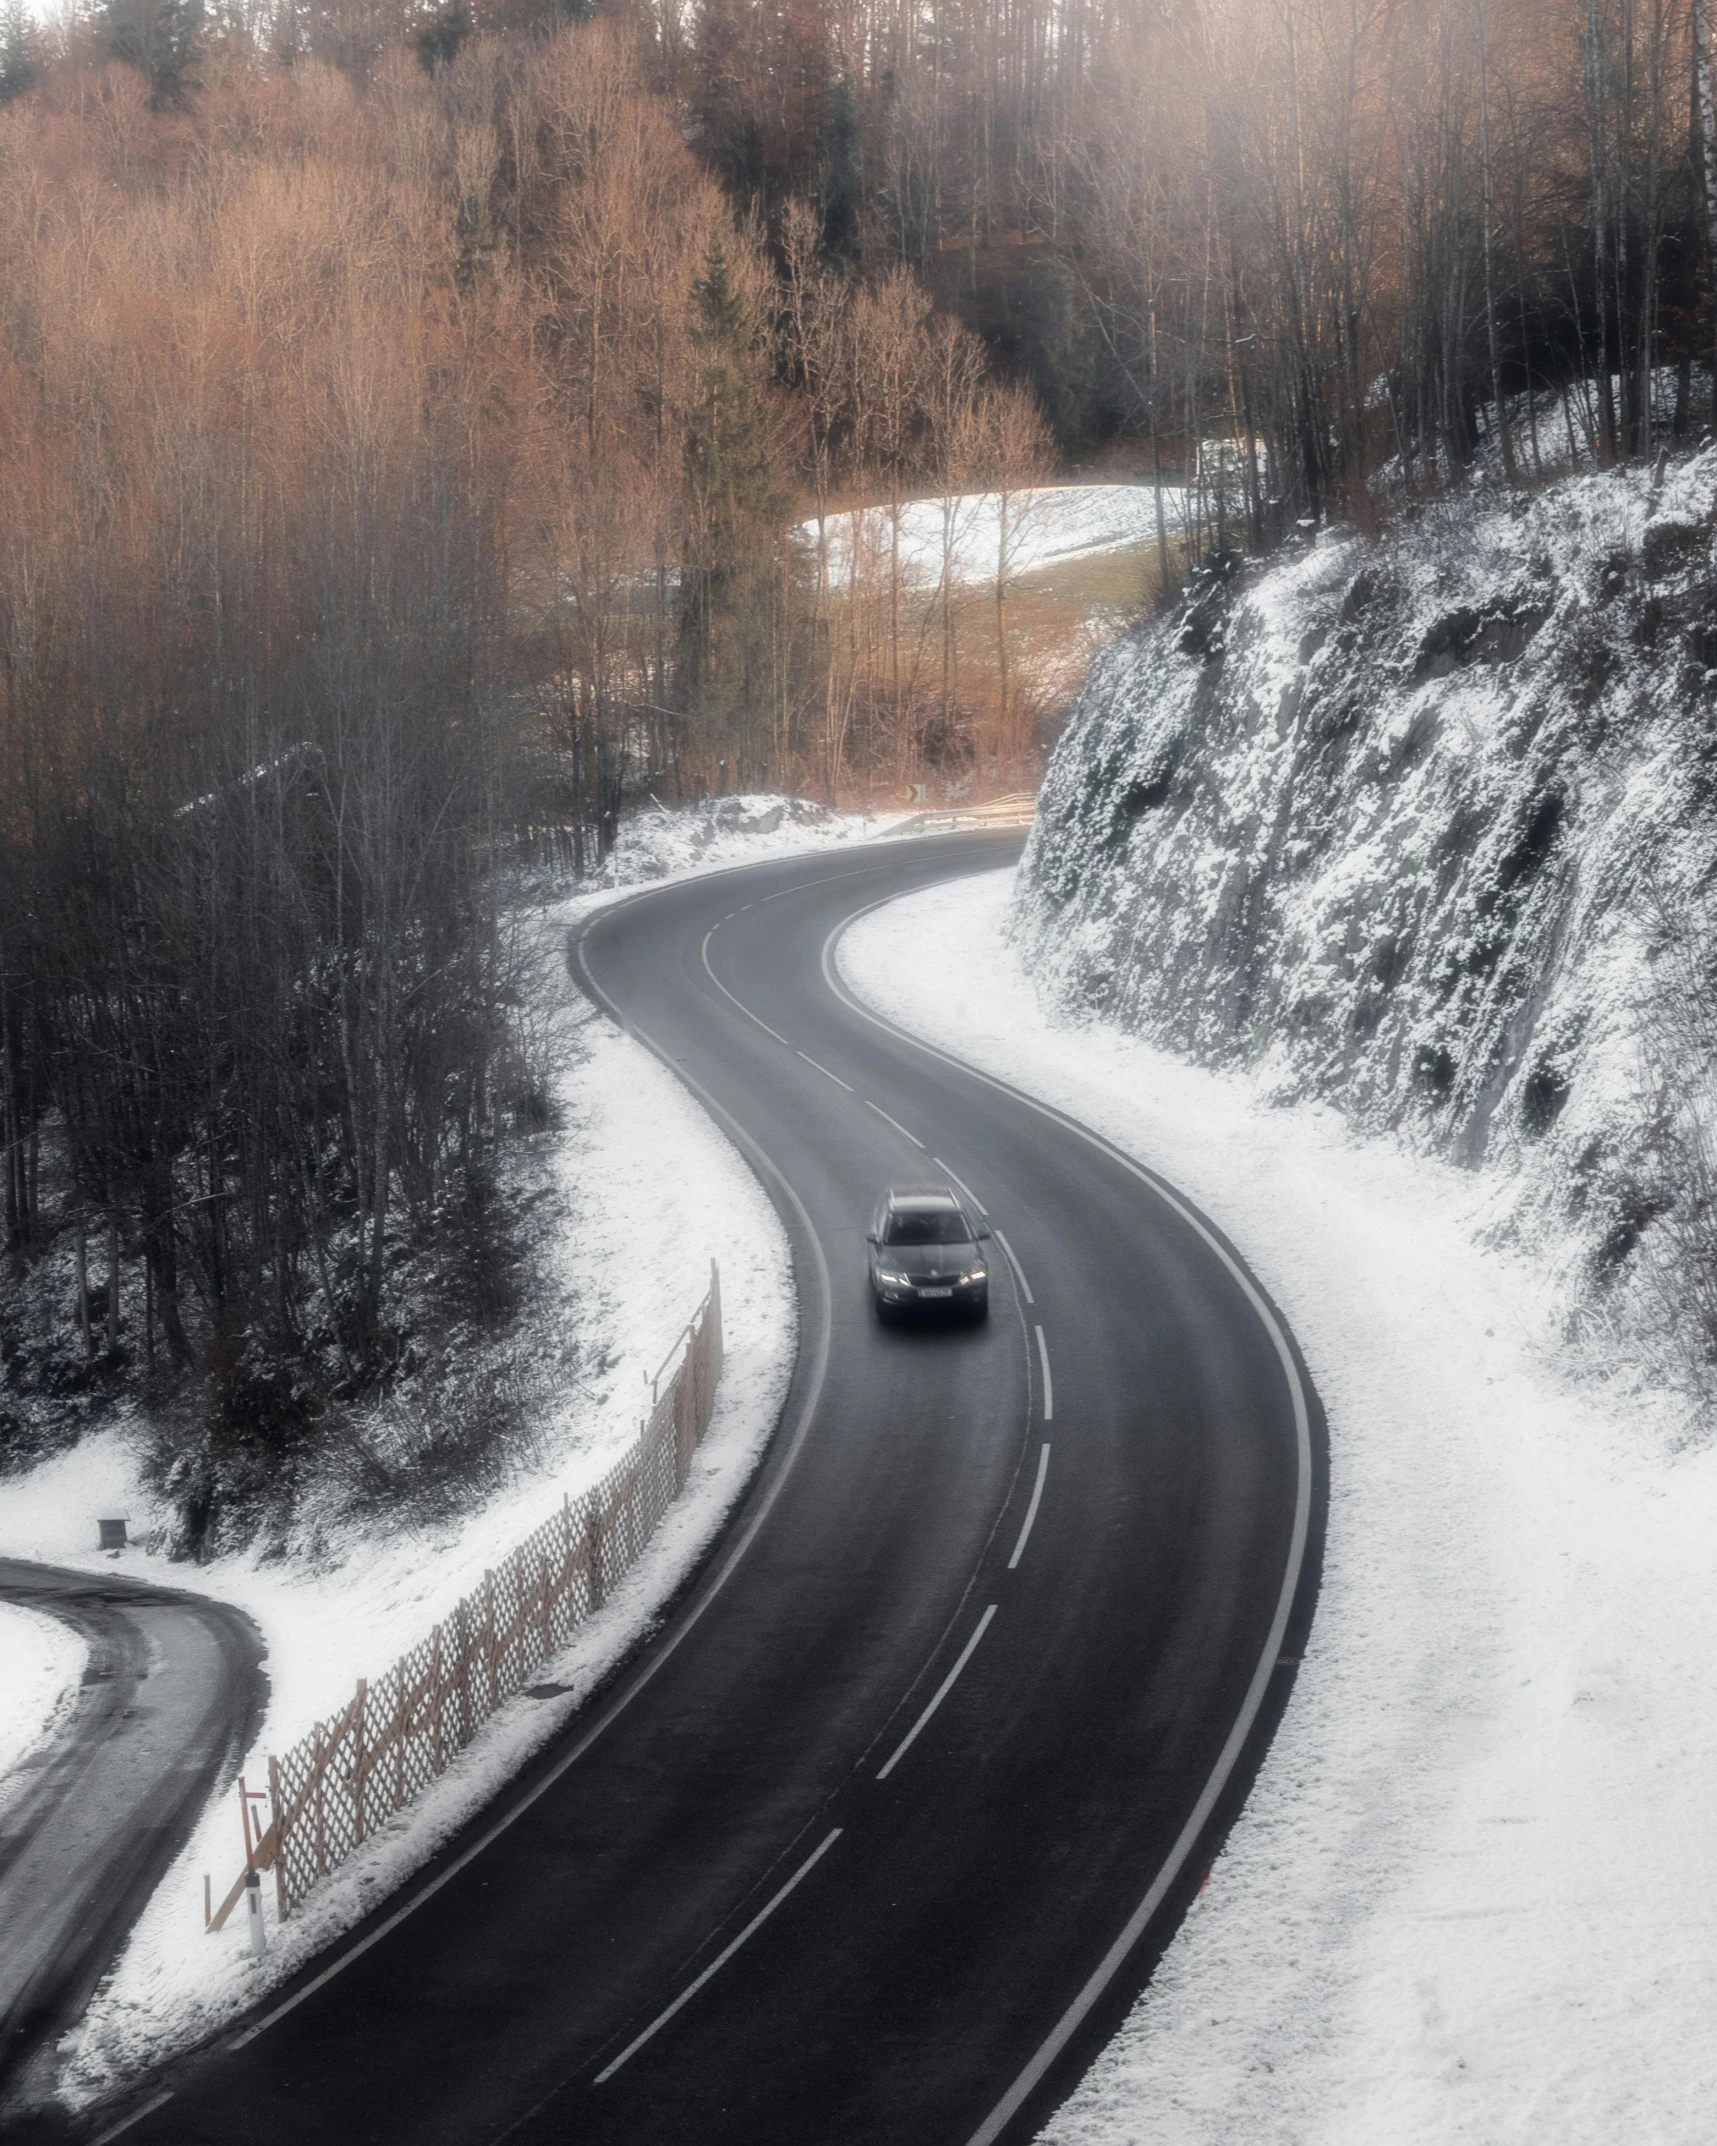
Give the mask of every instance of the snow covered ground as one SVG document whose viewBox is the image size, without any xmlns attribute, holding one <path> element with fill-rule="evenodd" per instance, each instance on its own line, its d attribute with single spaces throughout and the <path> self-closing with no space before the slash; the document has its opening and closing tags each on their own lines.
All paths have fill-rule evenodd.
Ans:
<svg viewBox="0 0 1717 2146">
<path fill-rule="evenodd" d="M 1573 1381 L 1559 1352 L 1553 1283 L 1543 1270 L 1479 1242 L 1481 1188 L 1471 1175 L 1353 1135 L 1325 1108 L 1272 1106 L 1245 1076 L 1200 1070 L 1117 1030 L 1050 1013 L 1006 939 L 1011 874 L 893 903 L 846 935 L 841 962 L 855 989 L 899 1023 L 1080 1117 L 1184 1188 L 1236 1241 L 1292 1322 L 1328 1411 L 1332 1475 L 1327 1564 L 1311 1645 L 1289 1712 L 1213 1877 L 1130 2020 L 1044 2136 L 1059 2146 L 1515 2146 L 1693 2146 L 1711 2136 L 1717 2060 L 1717 1449 L 1690 1441 L 1676 1403 L 1636 1391 L 1621 1400 Z"/>
<path fill-rule="evenodd" d="M 37 1611 L 0 1601 L 0 1811 L 4 1807 L 19 1764 L 48 1734 L 61 1710 L 75 1696 L 88 1654 L 83 1641 L 59 1620 Z"/>
<path fill-rule="evenodd" d="M 1517 469 L 1527 478 L 1600 468 L 1602 427 L 1597 380 L 1583 378 L 1505 396 L 1504 401 Z M 1468 477 L 1493 482 L 1504 473 L 1496 401 L 1482 402 L 1474 412 L 1476 443 Z M 1652 438 L 1661 446 L 1675 446 L 1672 434 L 1677 392 L 1677 367 L 1654 366 L 1650 381 Z M 1712 406 L 1709 367 L 1693 367 L 1689 384 L 1688 436 L 1697 437 Z M 1400 454 L 1389 457 L 1367 480 L 1368 488 L 1381 497 L 1400 490 L 1404 472 Z M 1414 480 L 1448 484 L 1452 475 L 1447 450 L 1440 445 L 1413 468 Z M 1613 372 L 1608 383 L 1613 411 L 1622 423 L 1624 382 Z M 1387 376 L 1380 376 L 1368 396 L 1368 408 L 1388 408 Z"/>
<path fill-rule="evenodd" d="M 1028 489 L 1007 496 L 1008 572 L 1019 574 L 1092 554 L 1155 541 L 1157 532 L 1155 488 L 1141 485 L 1106 484 Z M 901 532 L 902 573 L 909 582 L 934 586 L 941 580 L 945 553 L 956 585 L 981 585 L 995 578 L 1002 537 L 1001 495 L 987 493 L 911 501 L 903 508 Z M 885 570 L 892 542 L 889 510 L 875 507 L 831 516 L 828 522 L 831 581 L 844 586 L 851 572 L 855 527 L 867 571 Z M 1177 488 L 1163 488 L 1164 522 L 1171 535 L 1181 529 L 1185 497 Z M 800 524 L 800 537 L 814 548 L 818 530 L 814 520 Z"/>
<path fill-rule="evenodd" d="M 122 1428 L 99 1433 L 0 1488 L 0 1552 L 151 1579 L 235 1602 L 257 1621 L 268 1645 L 269 1702 L 247 1770 L 347 1701 L 357 1676 L 380 1674 L 560 1501 L 602 1475 L 635 1434 L 653 1372 L 706 1291 L 710 1258 L 721 1262 L 727 1355 L 715 1413 L 686 1491 L 627 1580 L 542 1675 L 568 1695 L 510 1702 L 434 1786 L 341 1869 L 283 1928 L 274 1925 L 272 1888 L 263 1888 L 272 1949 L 262 1964 L 248 1959 L 239 1916 L 216 1938 L 202 1928 L 203 1873 L 221 1896 L 242 1863 L 235 1794 L 217 1797 L 145 1912 L 115 1970 L 64 2050 L 63 2091 L 75 2102 L 91 2099 L 134 2070 L 205 2034 L 284 1978 L 423 1864 L 568 1718 L 595 1682 L 632 1644 L 706 1546 L 748 1478 L 778 1413 L 792 1366 L 794 1315 L 787 1239 L 749 1169 L 676 1081 L 638 1046 L 595 1017 L 567 980 L 559 951 L 574 920 L 633 884 L 877 833 L 885 825 L 772 798 L 729 800 L 624 830 L 606 890 L 543 908 L 544 994 L 564 1045 L 559 1100 L 566 1129 L 555 1154 L 567 1223 L 547 1297 L 565 1309 L 565 1328 L 534 1367 L 553 1397 L 534 1452 L 503 1491 L 457 1521 L 386 1529 L 303 1515 L 290 1558 L 257 1548 L 199 1566 L 169 1562 L 149 1546 L 167 1520 L 142 1480 L 134 1441 Z M 97 1516 L 128 1514 L 134 1546 L 116 1557 L 95 1551 Z"/>
</svg>

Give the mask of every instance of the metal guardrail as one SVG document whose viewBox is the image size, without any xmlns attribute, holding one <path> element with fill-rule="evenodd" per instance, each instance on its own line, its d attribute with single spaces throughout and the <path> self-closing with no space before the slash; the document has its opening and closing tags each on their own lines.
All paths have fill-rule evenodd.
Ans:
<svg viewBox="0 0 1717 2146">
<path fill-rule="evenodd" d="M 888 833 L 895 836 L 966 829 L 1021 827 L 1032 825 L 1036 815 L 1036 797 L 1031 793 L 1019 793 L 978 804 L 952 806 L 926 811 L 896 824 Z"/>
<path fill-rule="evenodd" d="M 384 1822 L 437 1778 L 488 1717 L 519 1691 L 604 1599 L 642 1550 L 687 1478 L 692 1454 L 708 1426 L 723 1360 L 719 1271 L 712 1261 L 710 1291 L 686 1333 L 680 1362 L 665 1387 L 653 1381 L 653 1406 L 630 1452 L 590 1492 L 569 1500 L 441 1624 L 373 1685 L 360 1679 L 353 1701 L 268 1765 L 271 1822 L 255 1837 L 245 1801 L 246 1867 L 206 1924 L 219 1931 L 243 1896 L 251 1872 L 273 1868 L 280 1920 Z"/>
</svg>

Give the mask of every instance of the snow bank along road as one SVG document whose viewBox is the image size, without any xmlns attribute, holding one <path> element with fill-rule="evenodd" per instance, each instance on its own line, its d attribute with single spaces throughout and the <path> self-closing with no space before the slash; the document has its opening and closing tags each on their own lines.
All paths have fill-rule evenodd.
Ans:
<svg viewBox="0 0 1717 2146">
<path fill-rule="evenodd" d="M 1025 2137 L 1125 2012 L 1206 1868 L 1288 1693 L 1314 1598 L 1323 1497 L 1320 1414 L 1290 1340 L 1234 1252 L 1173 1193 L 1079 1127 L 891 1030 L 845 997 L 832 955 L 843 922 L 884 898 L 1012 859 L 1018 837 L 965 836 L 782 861 L 661 888 L 598 913 L 573 951 L 587 989 L 690 1081 L 760 1172 L 791 1234 L 801 1311 L 800 1354 L 779 1433 L 721 1544 L 653 1643 L 475 1830 L 282 1997 L 90 2133 L 181 2145 L 268 2141 L 751 2146 L 958 2146 Z M 956 1178 L 996 1227 L 992 1320 L 977 1330 L 880 1329 L 868 1304 L 863 1230 L 882 1186 Z"/>
<path fill-rule="evenodd" d="M 30 1777 L 0 1811 L 0 2120 L 9 2098 L 30 2089 L 32 2064 L 81 2011 L 140 1909 L 184 1842 L 211 1789 L 241 1757 L 262 1711 L 261 1643 L 248 1619 L 224 1605 L 136 1583 L 13 1560 L 0 1560 L 0 1598 L 59 1617 L 82 1637 L 89 1649 L 79 1699 L 58 1733 L 25 1761 Z"/>
</svg>

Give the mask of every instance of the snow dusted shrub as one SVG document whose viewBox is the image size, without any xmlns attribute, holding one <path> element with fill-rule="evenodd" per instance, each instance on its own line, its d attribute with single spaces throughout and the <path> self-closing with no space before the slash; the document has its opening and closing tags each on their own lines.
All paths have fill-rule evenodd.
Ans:
<svg viewBox="0 0 1717 2146">
<path fill-rule="evenodd" d="M 1503 1225 L 1547 1246 L 1560 1266 L 1572 1322 L 1628 1335 L 1649 1359 L 1717 1387 L 1717 567 L 1717 449 L 1673 466 L 1660 486 L 1643 469 L 1570 479 L 1533 496 L 1467 496 L 1420 509 L 1375 542 L 1337 531 L 1237 577 L 1210 576 L 1174 615 L 1140 628 L 1100 658 L 1052 761 L 1021 876 L 1015 924 L 1028 957 L 1066 1007 L 1118 1020 L 1201 1059 L 1265 1068 L 1285 1096 L 1321 1096 L 1369 1125 L 1494 1174 Z"/>
</svg>

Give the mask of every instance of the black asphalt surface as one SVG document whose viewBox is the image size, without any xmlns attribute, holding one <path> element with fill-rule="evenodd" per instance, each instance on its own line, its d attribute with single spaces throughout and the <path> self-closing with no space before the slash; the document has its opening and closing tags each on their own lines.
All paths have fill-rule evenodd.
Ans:
<svg viewBox="0 0 1717 2146">
<path fill-rule="evenodd" d="M 113 1576 L 0 1559 L 0 1598 L 55 1616 L 78 1632 L 88 1651 L 78 1700 L 56 1736 L 24 1761 L 0 1811 L 0 2131 L 20 2105 L 50 2088 L 52 2043 L 79 2016 L 141 1909 L 184 1843 L 209 1794 L 233 1771 L 255 1731 L 265 1693 L 260 1637 L 248 1620 L 229 1606 Z"/>
<path fill-rule="evenodd" d="M 1282 1326 L 1218 1235 L 1140 1170 L 1073 1125 L 874 1022 L 832 988 L 824 948 L 845 920 L 882 898 L 1012 860 L 1018 837 L 946 837 L 789 859 L 670 886 L 602 912 L 584 932 L 574 964 L 593 995 L 665 1057 L 728 1126 L 774 1198 L 792 1242 L 801 1318 L 799 1359 L 783 1419 L 750 1494 L 664 1628 L 477 1829 L 243 2033 L 164 2076 L 122 2135 L 172 2146 L 409 2141 L 411 2146 L 881 2146 L 961 2146 L 1027 2137 L 1125 2013 L 1206 1870 L 1285 1701 L 1314 1600 L 1323 1504 L 1320 1415 Z M 867 1301 L 864 1231 L 880 1189 L 954 1174 L 980 1199 L 1019 1265 L 994 1258 L 990 1322 L 974 1329 L 880 1328 Z"/>
</svg>

